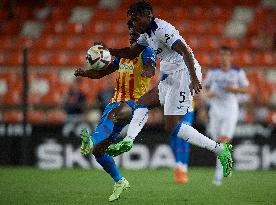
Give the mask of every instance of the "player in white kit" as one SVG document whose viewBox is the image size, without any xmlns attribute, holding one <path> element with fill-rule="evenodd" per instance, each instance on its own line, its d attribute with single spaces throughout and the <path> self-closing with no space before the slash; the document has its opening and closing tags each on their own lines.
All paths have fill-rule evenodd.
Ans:
<svg viewBox="0 0 276 205">
<path fill-rule="evenodd" d="M 220 47 L 221 63 L 221 67 L 219 68 L 209 70 L 205 79 L 204 84 L 206 88 L 206 92 L 208 100 L 210 106 L 209 113 L 209 132 L 211 136 L 215 141 L 220 142 L 229 143 L 231 140 L 234 134 L 238 118 L 239 109 L 238 98 L 237 94 L 246 93 L 248 90 L 249 83 L 244 71 L 237 67 L 232 67 L 232 48 L 225 46 Z M 220 163 L 217 159 L 216 166 L 216 170 L 214 179 L 213 183 L 220 186 L 222 178 L 222 168 Z"/>
<path fill-rule="evenodd" d="M 128 17 L 133 21 L 135 28 L 140 34 L 137 43 L 130 48 L 116 49 L 109 49 L 110 53 L 115 56 L 133 59 L 147 46 L 153 48 L 161 61 L 160 65 L 161 79 L 158 86 L 152 89 L 138 100 L 138 104 L 133 113 L 133 117 L 129 126 L 127 136 L 124 140 L 116 144 L 111 145 L 107 151 L 111 155 L 116 156 L 131 149 L 133 145 L 133 141 L 147 121 L 148 115 L 148 109 L 153 106 L 160 104 L 164 106 L 164 113 L 166 120 L 171 122 L 170 131 L 175 133 L 179 137 L 194 145 L 207 149 L 217 154 L 223 166 L 223 172 L 225 177 L 231 174 L 233 161 L 231 156 L 232 146 L 229 144 L 222 144 L 214 141 L 201 134 L 196 130 L 181 120 L 187 113 L 193 111 L 192 102 L 194 93 L 199 93 L 201 88 L 201 68 L 191 49 L 186 43 L 174 26 L 163 20 L 154 17 L 151 5 L 147 2 L 141 1 L 130 5 L 128 12 Z"/>
</svg>

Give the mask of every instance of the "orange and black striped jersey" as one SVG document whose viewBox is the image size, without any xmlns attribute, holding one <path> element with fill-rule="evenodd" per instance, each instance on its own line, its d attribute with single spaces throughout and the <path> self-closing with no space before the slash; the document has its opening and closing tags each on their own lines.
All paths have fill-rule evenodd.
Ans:
<svg viewBox="0 0 276 205">
<path fill-rule="evenodd" d="M 114 97 L 112 98 L 111 102 L 115 102 L 131 100 L 136 101 L 143 95 L 147 92 L 151 78 L 144 77 L 140 76 L 143 69 L 143 65 L 148 61 L 152 61 L 155 65 L 156 59 L 153 49 L 147 47 L 144 51 L 140 53 L 139 57 L 132 60 L 123 58 L 119 59 L 117 58 L 113 61 L 113 65 L 118 66 L 118 75 L 116 79 L 116 84 Z"/>
</svg>

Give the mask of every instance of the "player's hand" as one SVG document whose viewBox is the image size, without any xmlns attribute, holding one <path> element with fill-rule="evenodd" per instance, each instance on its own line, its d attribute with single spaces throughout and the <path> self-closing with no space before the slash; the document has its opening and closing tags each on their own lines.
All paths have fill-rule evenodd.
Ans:
<svg viewBox="0 0 276 205">
<path fill-rule="evenodd" d="M 195 78 L 192 78 L 190 86 L 189 86 L 191 94 L 193 95 L 194 93 L 198 94 L 202 88 L 202 86 L 197 77 L 193 77 Z"/>
<path fill-rule="evenodd" d="M 236 87 L 235 88 L 232 84 L 228 84 L 225 88 L 228 92 L 236 93 L 237 90 Z"/>
<path fill-rule="evenodd" d="M 75 70 L 74 74 L 77 78 L 79 76 L 84 77 L 85 73 L 85 70 L 81 68 L 79 68 Z"/>
</svg>

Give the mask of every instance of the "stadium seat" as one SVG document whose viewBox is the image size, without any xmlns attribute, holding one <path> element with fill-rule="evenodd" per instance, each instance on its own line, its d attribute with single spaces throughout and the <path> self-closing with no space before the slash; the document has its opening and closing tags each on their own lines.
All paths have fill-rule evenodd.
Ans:
<svg viewBox="0 0 276 205">
<path fill-rule="evenodd" d="M 16 36 L 12 35 L 14 36 L 6 35 L 0 35 L 1 48 L 2 47 L 4 49 L 14 49 Z"/>
<path fill-rule="evenodd" d="M 22 25 L 20 21 L 14 20 L 12 21 L 8 21 L 4 23 L 0 29 L 0 34 L 11 35 L 15 35 L 19 34 L 19 33 L 21 30 L 21 25 Z"/>
<path fill-rule="evenodd" d="M 51 110 L 46 113 L 47 118 L 46 119 L 48 124 L 63 124 L 65 122 L 66 114 L 65 115 L 64 111 L 58 110 Z"/>
<path fill-rule="evenodd" d="M 39 105 L 41 102 L 41 94 L 37 93 L 30 92 L 28 96 L 28 103 L 32 105 Z"/>
<path fill-rule="evenodd" d="M 8 11 L 3 9 L 0 9 L 0 21 L 4 21 L 8 20 L 9 16 Z"/>
<path fill-rule="evenodd" d="M 59 21 L 60 22 L 53 21 L 49 21 L 44 24 L 44 29 L 42 30 L 42 34 L 45 35 L 51 35 L 63 33 L 65 26 L 67 22 Z"/>
<path fill-rule="evenodd" d="M 30 110 L 29 112 L 28 110 L 27 119 L 28 123 L 35 124 L 42 124 L 46 122 L 46 114 L 44 112 L 40 111 L 34 111 Z"/>
<path fill-rule="evenodd" d="M 31 49 L 29 54 L 28 59 L 29 61 L 28 62 L 30 66 L 41 66 L 46 65 L 49 61 L 49 52 L 46 51 L 42 49 Z"/>
<path fill-rule="evenodd" d="M 23 119 L 23 115 L 21 111 L 6 111 L 8 112 L 4 112 L 3 115 L 3 122 L 6 123 L 21 123 Z"/>
<path fill-rule="evenodd" d="M 49 92 L 45 95 L 41 97 L 41 104 L 47 106 L 56 106 L 62 103 L 62 97 L 60 93 L 56 92 L 54 91 L 56 90 L 53 90 Z"/>
<path fill-rule="evenodd" d="M 86 65 L 86 51 L 76 52 L 68 54 L 69 55 L 67 61 L 64 63 L 68 66 L 71 66 L 75 68 L 75 67 L 79 66 L 83 66 Z M 89 46 L 90 45 L 87 45 L 87 50 Z"/>
<path fill-rule="evenodd" d="M 7 58 L 6 65 L 11 66 L 22 66 L 23 60 L 23 53 L 19 51 L 15 51 L 17 52 L 11 52 L 7 53 Z"/>
<path fill-rule="evenodd" d="M 83 34 L 84 29 L 84 25 L 79 23 L 67 23 L 64 29 L 64 33 L 68 35 L 74 35 Z"/>
<path fill-rule="evenodd" d="M 54 52 L 56 53 L 51 53 L 49 56 L 49 60 L 47 64 L 47 65 L 54 66 L 58 67 L 66 65 L 68 61 L 69 57 L 67 52 Z"/>
<path fill-rule="evenodd" d="M 44 49 L 44 50 L 52 48 L 52 47 L 58 40 L 57 36 L 53 35 L 42 35 L 40 38 L 35 41 L 34 46 L 35 49 Z"/>
<path fill-rule="evenodd" d="M 14 92 L 8 92 L 4 95 L 3 96 L 2 98 L 1 96 L 1 104 L 9 106 L 14 105 L 19 105 L 21 102 L 21 93 L 19 91 L 15 90 L 12 91 Z"/>
<path fill-rule="evenodd" d="M 56 22 L 57 21 L 67 21 L 69 17 L 71 14 L 71 9 L 65 6 L 66 7 L 57 7 L 53 8 L 51 14 L 50 18 L 51 20 Z"/>
</svg>

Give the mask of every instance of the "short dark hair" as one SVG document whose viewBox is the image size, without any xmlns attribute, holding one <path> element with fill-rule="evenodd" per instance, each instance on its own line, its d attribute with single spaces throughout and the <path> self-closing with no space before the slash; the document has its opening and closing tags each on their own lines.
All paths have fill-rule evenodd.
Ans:
<svg viewBox="0 0 276 205">
<path fill-rule="evenodd" d="M 130 5 L 128 11 L 127 10 L 127 15 L 142 15 L 149 12 L 152 13 L 153 11 L 152 7 L 150 3 L 145 1 L 139 1 Z"/>
<path fill-rule="evenodd" d="M 222 45 L 220 48 L 221 51 L 230 51 L 228 52 L 233 53 L 233 49 L 229 46 L 225 45 Z"/>
<path fill-rule="evenodd" d="M 128 29 L 134 28 L 134 25 L 132 21 L 130 20 L 129 19 L 127 23 Z"/>
</svg>

